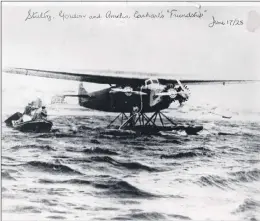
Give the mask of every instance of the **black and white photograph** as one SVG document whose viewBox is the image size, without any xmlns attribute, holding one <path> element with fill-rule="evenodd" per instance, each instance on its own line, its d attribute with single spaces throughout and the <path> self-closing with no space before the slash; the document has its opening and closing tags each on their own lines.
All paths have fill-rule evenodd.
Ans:
<svg viewBox="0 0 260 221">
<path fill-rule="evenodd" d="M 94 220 L 120 220 L 143 221 L 149 220 L 240 221 L 260 221 L 260 2 L 130 2 L 2 2 L 2 104 L 1 149 L 2 221 Z"/>
</svg>

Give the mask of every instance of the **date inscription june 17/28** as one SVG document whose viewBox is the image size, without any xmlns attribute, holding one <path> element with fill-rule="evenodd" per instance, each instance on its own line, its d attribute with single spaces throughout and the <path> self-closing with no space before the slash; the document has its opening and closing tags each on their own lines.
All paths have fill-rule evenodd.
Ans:
<svg viewBox="0 0 260 221">
<path fill-rule="evenodd" d="M 208 27 L 212 28 L 216 26 L 240 26 L 244 24 L 243 20 L 235 19 L 225 20 L 225 21 L 223 20 L 219 21 L 221 20 L 217 20 L 213 15 L 212 17 L 212 21 L 209 23 Z"/>
</svg>

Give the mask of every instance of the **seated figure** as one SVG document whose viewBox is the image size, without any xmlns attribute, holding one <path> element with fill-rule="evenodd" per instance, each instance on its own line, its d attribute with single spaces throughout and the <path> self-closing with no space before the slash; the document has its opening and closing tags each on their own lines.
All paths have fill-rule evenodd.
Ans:
<svg viewBox="0 0 260 221">
<path fill-rule="evenodd" d="M 32 112 L 33 108 L 32 107 L 32 102 L 30 102 L 30 104 L 29 102 L 27 106 L 26 106 L 22 116 L 19 120 L 16 121 L 16 123 L 19 123 L 29 121 L 31 120 Z"/>
<path fill-rule="evenodd" d="M 32 120 L 38 120 L 43 119 L 47 120 L 47 114 L 46 107 L 44 106 L 41 107 L 43 108 L 39 108 L 34 114 L 32 118 Z"/>
<path fill-rule="evenodd" d="M 41 115 L 43 119 L 47 120 L 47 111 L 45 106 L 42 106 L 42 108 Z"/>
</svg>

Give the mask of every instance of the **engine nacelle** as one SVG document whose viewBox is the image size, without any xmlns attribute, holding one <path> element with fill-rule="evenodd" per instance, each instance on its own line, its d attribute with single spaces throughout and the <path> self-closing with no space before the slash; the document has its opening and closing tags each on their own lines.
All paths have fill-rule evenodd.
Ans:
<svg viewBox="0 0 260 221">
<path fill-rule="evenodd" d="M 126 86 L 123 90 L 126 96 L 131 96 L 133 91 L 133 88 L 132 87 Z"/>
</svg>

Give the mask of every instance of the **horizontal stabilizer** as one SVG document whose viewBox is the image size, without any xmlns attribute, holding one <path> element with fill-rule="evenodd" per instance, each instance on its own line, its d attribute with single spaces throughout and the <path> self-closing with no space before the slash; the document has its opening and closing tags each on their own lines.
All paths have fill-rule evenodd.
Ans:
<svg viewBox="0 0 260 221">
<path fill-rule="evenodd" d="M 61 95 L 64 97 L 75 97 L 88 98 L 91 96 L 87 94 L 82 94 L 74 95 L 76 94 L 72 95 L 73 94 L 69 95 L 70 94 L 66 95 Z"/>
</svg>

